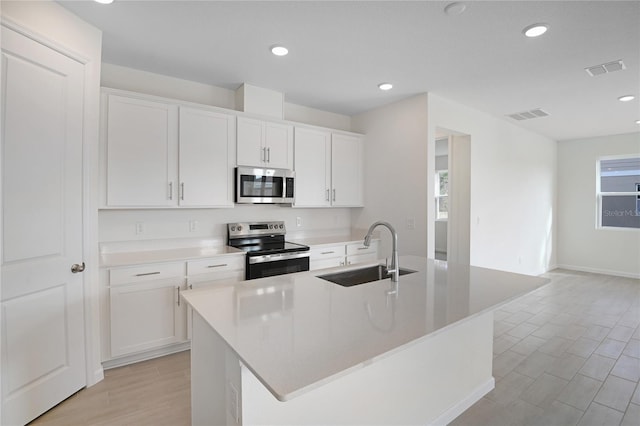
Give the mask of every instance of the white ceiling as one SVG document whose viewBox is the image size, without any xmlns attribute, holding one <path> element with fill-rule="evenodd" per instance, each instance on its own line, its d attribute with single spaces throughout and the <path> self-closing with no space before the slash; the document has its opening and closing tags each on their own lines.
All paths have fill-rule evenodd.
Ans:
<svg viewBox="0 0 640 426">
<path fill-rule="evenodd" d="M 87 1 L 59 1 L 62 5 L 103 31 L 103 61 L 236 90 L 244 82 L 284 93 L 286 101 L 351 116 L 419 93 L 430 92 L 500 117 L 557 140 L 636 132 L 640 130 L 635 121 L 640 119 L 640 1 L 466 1 L 467 9 L 462 15 L 448 17 L 443 8 L 450 2 L 430 1 L 256 1 L 151 1 L 116 0 L 109 6 Z M 626 70 L 590 78 L 583 68 L 620 59 L 624 60 Z M 516 122 L 505 115 L 542 107 L 551 116 Z M 523 27 L 540 21 L 550 25 L 549 32 L 535 40 L 522 36 Z M 276 43 L 289 47 L 288 57 L 274 57 L 268 49 Z M 393 90 L 381 93 L 376 84 L 385 81 L 395 84 Z M 637 97 L 633 102 L 621 103 L 616 98 L 630 93 Z"/>
</svg>

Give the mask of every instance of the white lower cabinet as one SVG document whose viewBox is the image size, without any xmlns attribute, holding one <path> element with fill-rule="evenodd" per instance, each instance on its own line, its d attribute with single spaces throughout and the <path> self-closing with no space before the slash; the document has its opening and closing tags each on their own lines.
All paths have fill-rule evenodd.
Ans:
<svg viewBox="0 0 640 426">
<path fill-rule="evenodd" d="M 231 279 L 236 280 L 244 280 L 245 254 L 243 253 L 236 255 L 228 255 L 187 261 L 187 280 L 188 288 L 195 288 L 213 285 L 218 281 Z"/>
<path fill-rule="evenodd" d="M 124 268 L 114 268 L 110 270 L 109 282 L 110 350 L 111 359 L 186 341 L 186 308 L 180 299 L 180 292 L 186 289 L 184 274 L 184 262 L 179 263 L 155 264 Z"/>
<path fill-rule="evenodd" d="M 369 247 L 365 247 L 363 243 L 351 243 L 346 245 L 346 265 L 359 264 L 357 263 L 375 262 L 378 258 L 378 253 L 379 241 L 373 240 Z"/>
<path fill-rule="evenodd" d="M 338 244 L 340 245 L 328 246 L 310 247 L 310 270 L 313 270 L 343 266 L 345 261 L 345 244 Z"/>
<path fill-rule="evenodd" d="M 245 278 L 245 253 L 235 255 L 218 256 L 204 259 L 193 260 L 187 261 L 187 285 L 188 289 L 199 288 L 213 286 L 227 280 L 238 281 L 243 281 Z M 187 338 L 191 338 L 192 323 L 191 322 L 191 308 L 187 306 Z"/>
<path fill-rule="evenodd" d="M 368 262 L 374 262 L 378 260 L 378 254 L 379 240 L 373 240 L 369 247 L 365 247 L 361 242 L 357 243 L 343 243 L 334 245 L 310 246 L 310 270 L 315 270 Z"/>
</svg>

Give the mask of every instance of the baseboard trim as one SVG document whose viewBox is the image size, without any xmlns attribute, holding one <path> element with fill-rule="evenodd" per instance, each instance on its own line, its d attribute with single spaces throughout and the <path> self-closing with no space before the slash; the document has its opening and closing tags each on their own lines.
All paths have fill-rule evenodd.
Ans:
<svg viewBox="0 0 640 426">
<path fill-rule="evenodd" d="M 564 269 L 574 271 L 592 273 L 606 275 L 622 277 L 627 278 L 640 279 L 640 274 L 636 274 L 627 272 L 612 270 L 603 269 L 597 268 L 592 268 L 580 266 L 563 264 L 556 265 L 556 269 Z"/>
<path fill-rule="evenodd" d="M 113 368 L 119 367 L 138 362 L 144 361 L 171 354 L 188 350 L 192 347 L 190 342 L 185 342 L 179 344 L 153 350 L 130 355 L 117 358 L 105 361 L 102 364 L 104 369 L 107 370 Z"/>
<path fill-rule="evenodd" d="M 491 378 L 476 388 L 465 398 L 450 408 L 429 424 L 431 426 L 445 426 L 450 423 L 492 390 L 495 388 L 495 380 L 492 376 Z"/>
</svg>

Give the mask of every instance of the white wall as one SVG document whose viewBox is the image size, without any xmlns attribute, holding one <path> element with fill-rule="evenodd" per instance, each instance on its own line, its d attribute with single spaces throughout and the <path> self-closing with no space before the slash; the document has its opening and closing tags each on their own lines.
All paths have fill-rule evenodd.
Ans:
<svg viewBox="0 0 640 426">
<path fill-rule="evenodd" d="M 230 109 L 237 109 L 235 97 L 235 91 L 219 87 L 153 73 L 103 62 L 101 86 L 131 91 Z M 290 103 L 285 101 L 284 106 L 284 119 L 292 121 L 347 131 L 351 131 L 351 117 L 344 115 L 320 110 Z"/>
<path fill-rule="evenodd" d="M 555 234 L 554 230 L 556 170 L 556 142 L 516 126 L 505 119 L 500 119 L 429 93 L 428 110 L 429 156 L 433 156 L 435 149 L 436 127 L 471 135 L 471 265 L 529 274 L 540 274 L 555 266 Z M 428 184 L 428 195 L 429 235 L 433 235 L 433 184 Z M 435 165 L 431 161 L 423 166 L 429 170 L 428 176 L 432 179 Z M 430 237 L 428 253 L 431 258 L 434 252 L 434 238 Z"/>
<path fill-rule="evenodd" d="M 351 218 L 349 209 L 300 209 L 276 205 L 237 205 L 233 208 L 219 209 L 172 209 L 150 210 L 100 210 L 100 242 L 126 241 L 160 239 L 183 238 L 226 238 L 227 232 L 225 225 L 231 222 L 269 220 L 284 220 L 289 238 L 294 238 L 296 233 L 311 236 L 338 234 L 342 231 L 347 231 L 351 226 Z M 189 231 L 189 221 L 197 221 L 197 228 L 194 232 Z M 143 223 L 143 233 L 136 234 L 136 223 Z M 303 225 L 298 227 L 296 221 L 299 216 Z"/>
<path fill-rule="evenodd" d="M 68 55 L 84 65 L 84 74 L 83 167 L 83 260 L 88 267 L 83 274 L 85 290 L 87 384 L 92 385 L 103 378 L 100 356 L 99 314 L 98 307 L 98 266 L 99 262 L 97 238 L 98 234 L 97 196 L 98 168 L 99 93 L 101 62 L 102 32 L 83 21 L 56 3 L 48 1 L 2 1 L 0 8 L 3 24 L 8 26 L 56 50 Z"/>
<path fill-rule="evenodd" d="M 364 177 L 365 187 L 364 198 L 365 208 L 352 210 L 352 221 L 354 228 L 366 228 L 379 219 L 390 222 L 398 232 L 398 246 L 400 254 L 427 255 L 427 184 L 433 185 L 433 178 L 427 180 L 427 95 L 423 94 L 352 117 L 352 129 L 357 132 L 366 133 L 365 146 Z M 388 232 L 380 229 L 383 244 L 381 250 L 382 256 L 389 256 L 390 248 Z M 415 229 L 409 229 L 409 220 L 414 220 Z"/>
<path fill-rule="evenodd" d="M 640 133 L 634 133 L 558 142 L 558 266 L 571 269 L 634 277 L 640 277 L 640 230 L 596 229 L 596 162 L 599 157 L 628 154 L 640 154 Z"/>
<path fill-rule="evenodd" d="M 237 205 L 231 209 L 184 209 L 150 210 L 100 210 L 99 215 L 99 242 L 105 242 L 181 238 L 191 238 L 226 237 L 225 223 L 240 221 L 273 220 L 285 220 L 288 234 L 301 233 L 313 235 L 344 230 L 351 227 L 350 209 L 296 209 L 280 206 Z M 210 105 L 231 109 L 235 109 L 235 92 L 231 90 L 110 64 L 103 64 L 102 75 L 102 86 Z M 297 105 L 285 103 L 285 119 L 293 121 L 345 130 L 350 130 L 351 121 L 350 117 Z M 189 221 L 198 221 L 197 228 L 193 233 L 189 231 Z M 143 233 L 135 234 L 136 226 L 139 222 L 143 223 Z M 302 226 L 297 227 L 297 217 L 301 218 Z"/>
</svg>

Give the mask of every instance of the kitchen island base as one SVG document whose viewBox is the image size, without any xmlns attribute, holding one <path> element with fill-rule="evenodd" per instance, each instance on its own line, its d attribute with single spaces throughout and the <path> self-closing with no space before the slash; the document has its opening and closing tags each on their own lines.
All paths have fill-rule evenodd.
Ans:
<svg viewBox="0 0 640 426">
<path fill-rule="evenodd" d="M 436 332 L 287 395 L 275 395 L 242 361 L 213 328 L 194 311 L 193 316 L 192 355 L 192 425 L 234 425 L 267 424 L 273 425 L 420 424 L 446 425 L 494 388 L 492 365 L 493 310 L 472 316 L 443 328 Z"/>
</svg>

